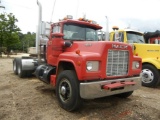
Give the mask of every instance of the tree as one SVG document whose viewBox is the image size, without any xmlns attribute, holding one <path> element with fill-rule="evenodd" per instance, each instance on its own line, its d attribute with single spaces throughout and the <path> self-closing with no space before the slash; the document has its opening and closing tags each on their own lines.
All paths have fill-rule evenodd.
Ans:
<svg viewBox="0 0 160 120">
<path fill-rule="evenodd" d="M 4 46 L 3 48 L 4 35 L 3 34 L 5 29 L 6 23 L 5 21 L 8 19 L 6 19 L 4 14 L 1 14 L 0 17 L 0 57 L 2 57 L 2 52 L 5 52 L 3 51 L 4 49 L 3 50 Z"/>
<path fill-rule="evenodd" d="M 23 34 L 23 38 L 21 38 L 21 41 L 23 45 L 23 51 L 27 52 L 27 48 L 32 47 L 36 46 L 35 45 L 35 41 L 36 35 L 33 31 L 33 33 L 29 32 L 26 33 L 28 34 Z"/>
<path fill-rule="evenodd" d="M 20 28 L 14 23 L 18 22 L 18 21 L 12 13 L 8 14 L 5 13 L 1 14 L 0 15 L 0 45 L 1 47 L 5 47 L 7 48 L 7 52 L 9 56 L 10 51 L 14 46 L 20 42 L 19 39 L 19 37 L 18 33 L 20 30 Z M 1 55 L 1 50 L 0 53 Z"/>
</svg>

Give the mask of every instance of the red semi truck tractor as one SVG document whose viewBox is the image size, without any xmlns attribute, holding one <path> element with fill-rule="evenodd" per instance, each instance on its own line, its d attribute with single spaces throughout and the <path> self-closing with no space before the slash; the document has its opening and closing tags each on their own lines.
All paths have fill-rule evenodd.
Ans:
<svg viewBox="0 0 160 120">
<path fill-rule="evenodd" d="M 127 97 L 131 95 L 134 90 L 138 89 L 141 85 L 141 79 L 140 74 L 142 66 L 141 62 L 141 58 L 133 55 L 133 50 L 131 45 L 119 42 L 102 41 L 98 41 L 98 31 L 103 28 L 97 24 L 93 21 L 82 18 L 77 20 L 73 20 L 71 16 L 69 16 L 51 25 L 50 32 L 48 38 L 47 45 L 43 45 L 44 51 L 44 57 L 36 58 L 29 57 L 15 58 L 13 61 L 13 69 L 15 74 L 19 75 L 19 77 L 26 77 L 32 74 L 35 74 L 37 78 L 46 83 L 51 84 L 55 87 L 56 91 L 57 98 L 61 107 L 68 111 L 72 111 L 78 109 L 82 103 L 82 99 L 91 99 L 114 95 L 122 97 Z"/>
</svg>

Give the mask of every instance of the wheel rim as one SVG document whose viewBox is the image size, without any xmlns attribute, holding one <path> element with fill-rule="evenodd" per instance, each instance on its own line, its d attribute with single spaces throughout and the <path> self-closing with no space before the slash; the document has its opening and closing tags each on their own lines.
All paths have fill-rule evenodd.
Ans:
<svg viewBox="0 0 160 120">
<path fill-rule="evenodd" d="M 147 83 L 151 83 L 154 79 L 154 75 L 152 71 L 148 69 L 143 69 L 142 72 L 142 82 Z"/>
<path fill-rule="evenodd" d="M 72 95 L 72 91 L 70 82 L 66 79 L 62 79 L 59 85 L 59 95 L 61 100 L 66 103 L 67 102 L 69 101 Z"/>
<path fill-rule="evenodd" d="M 16 67 L 16 62 L 13 63 L 13 69 L 15 73 L 17 68 Z"/>
</svg>

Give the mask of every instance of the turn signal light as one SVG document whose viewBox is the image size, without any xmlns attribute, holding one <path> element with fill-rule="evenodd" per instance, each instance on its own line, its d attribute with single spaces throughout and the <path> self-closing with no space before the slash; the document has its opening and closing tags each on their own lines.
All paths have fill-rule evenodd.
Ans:
<svg viewBox="0 0 160 120">
<path fill-rule="evenodd" d="M 80 50 L 76 50 L 76 52 L 75 50 L 76 54 L 80 55 Z"/>
</svg>

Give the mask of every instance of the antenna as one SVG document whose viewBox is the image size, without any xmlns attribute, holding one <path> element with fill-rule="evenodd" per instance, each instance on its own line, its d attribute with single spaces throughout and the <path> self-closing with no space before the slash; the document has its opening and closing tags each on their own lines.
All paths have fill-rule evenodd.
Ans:
<svg viewBox="0 0 160 120">
<path fill-rule="evenodd" d="M 83 13 L 83 18 L 86 19 L 86 13 Z"/>
<path fill-rule="evenodd" d="M 77 6 L 76 15 L 76 19 L 77 17 L 79 6 L 79 0 L 77 0 Z"/>
<path fill-rule="evenodd" d="M 51 21 L 52 23 L 52 19 L 53 15 L 56 2 L 56 0 L 55 0 L 53 6 L 51 17 L 50 23 Z"/>
<path fill-rule="evenodd" d="M 130 29 L 131 27 L 131 22 L 129 20 L 127 29 Z"/>
</svg>

